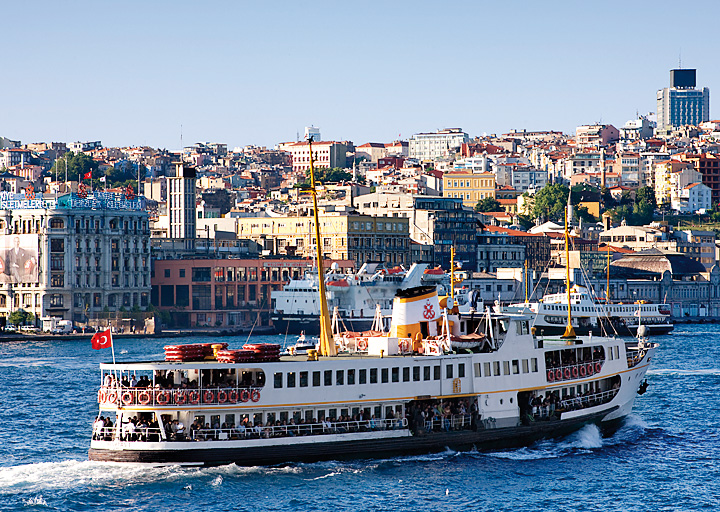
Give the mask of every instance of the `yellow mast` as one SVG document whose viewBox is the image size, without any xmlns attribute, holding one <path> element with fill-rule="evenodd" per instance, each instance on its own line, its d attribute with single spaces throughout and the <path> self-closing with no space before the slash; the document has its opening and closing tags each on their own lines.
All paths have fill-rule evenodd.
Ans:
<svg viewBox="0 0 720 512">
<path fill-rule="evenodd" d="M 315 184 L 312 145 L 313 139 L 311 135 L 308 139 L 310 158 L 310 171 L 311 193 L 313 201 L 316 247 L 316 251 L 318 275 L 320 299 L 320 355 L 325 356 L 336 356 L 337 354 L 335 343 L 331 330 L 331 323 L 327 301 L 324 277 L 323 260 L 318 211 L 317 193 Z"/>
<path fill-rule="evenodd" d="M 528 267 L 527 258 L 525 261 L 525 272 L 524 276 L 525 286 L 525 302 L 527 305 L 528 301 L 528 283 L 527 279 L 528 271 Z"/>
<path fill-rule="evenodd" d="M 454 258 L 455 252 L 454 247 L 451 247 L 451 251 L 450 280 L 451 287 L 450 294 L 450 300 L 449 309 L 453 309 L 454 305 L 455 275 L 454 276 L 455 271 Z"/>
<path fill-rule="evenodd" d="M 607 245 L 607 272 L 606 293 L 606 305 L 609 304 L 610 300 L 609 291 L 609 287 L 610 269 L 609 271 L 610 263 L 610 247 L 611 246 Z"/>
<path fill-rule="evenodd" d="M 566 267 L 566 282 L 568 305 L 568 316 L 566 329 L 562 337 L 565 338 L 574 338 L 576 335 L 571 322 L 571 298 L 570 275 L 569 248 L 568 214 L 568 211 L 571 206 L 568 200 L 568 205 L 565 210 L 565 245 Z"/>
</svg>

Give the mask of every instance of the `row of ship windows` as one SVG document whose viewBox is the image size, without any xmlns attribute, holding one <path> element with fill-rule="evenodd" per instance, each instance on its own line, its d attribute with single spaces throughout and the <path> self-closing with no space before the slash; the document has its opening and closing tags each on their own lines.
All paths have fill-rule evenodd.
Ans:
<svg viewBox="0 0 720 512">
<path fill-rule="evenodd" d="M 522 373 L 538 373 L 538 367 L 537 358 L 507 361 L 496 361 L 481 363 L 475 363 L 474 368 L 474 377 L 482 377 L 501 376 L 501 366 L 502 368 L 502 375 L 510 375 L 511 373 L 515 375 Z"/>
<path fill-rule="evenodd" d="M 313 371 L 311 376 L 309 371 L 284 373 L 280 372 L 274 373 L 274 388 L 280 388 L 309 387 L 311 378 L 313 388 L 320 386 L 367 384 L 387 383 L 391 382 L 396 383 L 400 382 L 402 377 L 402 382 L 414 382 L 436 380 L 441 380 L 441 365 L 434 366 L 414 367 L 412 368 L 406 367 L 360 369 L 336 370 Z M 455 369 L 456 365 L 450 364 L 446 365 L 445 377 L 449 379 L 456 378 L 464 378 L 466 374 L 464 363 L 458 363 L 456 375 Z"/>
</svg>

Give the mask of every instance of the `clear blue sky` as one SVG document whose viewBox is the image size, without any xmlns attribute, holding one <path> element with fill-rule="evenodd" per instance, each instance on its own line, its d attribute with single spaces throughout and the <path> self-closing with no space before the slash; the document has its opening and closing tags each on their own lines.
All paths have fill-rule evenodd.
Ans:
<svg viewBox="0 0 720 512">
<path fill-rule="evenodd" d="M 268 145 L 293 139 L 310 123 L 321 128 L 323 138 L 383 142 L 445 127 L 463 127 L 471 136 L 520 129 L 573 131 L 576 125 L 601 121 L 619 126 L 639 113 L 655 111 L 655 92 L 669 83 L 669 69 L 677 67 L 680 53 L 683 67 L 698 69 L 698 85 L 711 88 L 711 118 L 720 117 L 713 105 L 720 100 L 720 73 L 717 29 L 720 1 L 493 2 L 326 2 L 100 1 L 36 2 L 28 1 L 5 2 L 0 14 L 3 72 L 0 135 L 28 142 L 49 141 L 102 140 L 106 146 L 133 145 L 179 148 L 181 124 L 184 144 L 202 141 L 226 142 L 230 147 L 249 144 Z"/>
</svg>

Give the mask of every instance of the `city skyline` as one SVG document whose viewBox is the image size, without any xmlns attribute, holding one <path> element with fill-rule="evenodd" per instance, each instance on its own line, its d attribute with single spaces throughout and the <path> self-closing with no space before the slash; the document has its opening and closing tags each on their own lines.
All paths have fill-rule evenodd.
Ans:
<svg viewBox="0 0 720 512">
<path fill-rule="evenodd" d="M 715 3 L 703 2 L 683 11 L 668 2 L 655 3 L 551 6 L 536 4 L 506 6 L 459 3 L 440 11 L 428 3 L 365 4 L 362 9 L 329 3 L 260 5 L 217 2 L 199 11 L 194 4 L 124 2 L 123 8 L 80 1 L 70 9 L 44 1 L 29 8 L 19 3 L 5 7 L 6 30 L 0 36 L 12 73 L 7 80 L 0 135 L 27 142 L 48 141 L 102 140 L 106 146 L 144 145 L 172 149 L 194 142 L 221 141 L 231 147 L 252 144 L 269 146 L 294 139 L 307 125 L 319 126 L 325 139 L 384 142 L 446 127 L 461 127 L 472 136 L 518 129 L 573 131 L 578 125 L 602 122 L 619 126 L 639 115 L 655 111 L 655 92 L 669 85 L 670 68 L 697 68 L 697 86 L 711 88 L 710 119 L 716 119 L 711 96 L 720 74 L 713 66 L 712 12 L 720 10 Z M 693 26 L 693 46 L 676 42 L 658 27 Z"/>
</svg>

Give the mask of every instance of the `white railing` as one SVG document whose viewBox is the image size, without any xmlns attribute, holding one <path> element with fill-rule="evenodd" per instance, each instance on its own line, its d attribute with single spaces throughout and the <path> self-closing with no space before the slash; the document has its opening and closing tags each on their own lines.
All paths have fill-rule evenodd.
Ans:
<svg viewBox="0 0 720 512">
<path fill-rule="evenodd" d="M 322 423 L 307 423 L 279 425 L 254 425 L 215 429 L 202 428 L 178 433 L 172 432 L 166 432 L 166 441 L 208 441 L 262 439 L 285 437 L 307 436 L 382 431 L 406 429 L 408 424 L 407 419 L 403 418 L 396 419 L 379 419 L 344 421 L 334 421 L 330 420 Z M 119 427 L 104 427 L 94 430 L 93 439 L 98 440 L 134 442 L 159 441 L 161 432 L 159 428 L 131 427 L 123 425 Z"/>
<path fill-rule="evenodd" d="M 445 431 L 467 429 L 472 427 L 472 416 L 469 414 L 457 414 L 455 415 L 434 417 L 430 420 L 425 420 L 425 428 L 428 432 L 433 431 Z"/>
<path fill-rule="evenodd" d="M 578 396 L 564 399 L 560 401 L 559 408 L 567 411 L 571 411 L 595 406 L 610 402 L 618 393 L 619 389 L 613 389 L 607 391 L 591 394 L 592 395 Z"/>
</svg>

